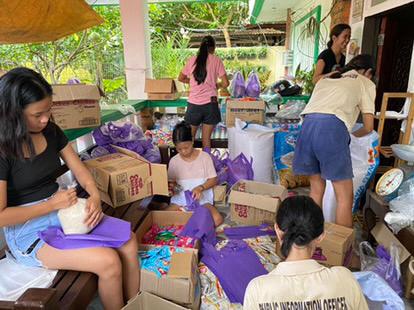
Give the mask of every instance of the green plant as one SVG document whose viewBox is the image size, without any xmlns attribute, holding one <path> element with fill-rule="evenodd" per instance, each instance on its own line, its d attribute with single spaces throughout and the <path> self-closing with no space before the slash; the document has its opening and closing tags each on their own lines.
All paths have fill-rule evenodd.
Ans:
<svg viewBox="0 0 414 310">
<path fill-rule="evenodd" d="M 266 58 L 268 52 L 268 48 L 264 47 L 260 47 L 258 51 L 258 57 L 261 58 Z"/>
<path fill-rule="evenodd" d="M 188 49 L 188 39 L 184 38 L 177 32 L 170 37 L 166 38 L 159 34 L 155 33 L 151 39 L 151 46 L 153 70 L 153 74 L 155 78 L 163 78 L 167 77 L 172 78 L 176 78 L 182 69 L 186 61 L 196 51 Z"/>
<path fill-rule="evenodd" d="M 295 77 L 294 81 L 303 88 L 303 93 L 306 94 L 310 95 L 312 92 L 314 87 L 313 78 L 313 77 L 315 69 L 314 65 L 310 71 L 301 70 L 300 65 L 299 63 L 295 71 Z"/>
</svg>

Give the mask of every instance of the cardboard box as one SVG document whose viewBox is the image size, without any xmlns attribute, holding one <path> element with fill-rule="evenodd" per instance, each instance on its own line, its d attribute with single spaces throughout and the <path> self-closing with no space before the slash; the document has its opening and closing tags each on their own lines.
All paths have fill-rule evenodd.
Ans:
<svg viewBox="0 0 414 310">
<path fill-rule="evenodd" d="M 326 222 L 325 225 L 325 236 L 315 251 L 312 258 L 324 265 L 331 266 L 351 266 L 352 252 L 352 247 L 355 236 L 354 235 L 354 230 L 350 228 Z M 278 255 L 282 257 L 280 249 L 280 244 L 277 239 L 276 246 L 276 251 Z"/>
<path fill-rule="evenodd" d="M 281 202 L 286 198 L 288 193 L 285 187 L 277 185 L 251 181 L 241 180 L 233 186 L 228 199 L 231 211 L 231 220 L 237 223 L 247 225 L 259 225 L 263 223 L 269 223 L 274 224 L 276 212 Z"/>
<path fill-rule="evenodd" d="M 355 238 L 355 234 L 353 229 L 346 227 L 327 222 L 325 225 L 325 236 L 321 242 L 320 247 L 316 249 L 313 258 L 322 264 L 330 266 L 349 266 L 351 262 L 351 259 L 353 242 Z"/>
<path fill-rule="evenodd" d="M 149 250 L 157 246 L 143 243 L 142 239 L 144 236 L 150 229 L 153 224 L 158 224 L 159 226 L 178 225 L 185 225 L 192 216 L 192 212 L 172 211 L 151 211 L 145 218 L 141 224 L 136 232 L 137 241 L 139 245 L 140 250 Z M 197 239 L 194 246 L 194 249 L 190 249 L 196 254 L 198 254 L 198 249 L 200 248 L 200 244 Z"/>
<path fill-rule="evenodd" d="M 223 204 L 225 204 L 226 198 L 227 186 L 225 185 L 217 185 L 213 188 L 214 198 L 214 203 Z"/>
<path fill-rule="evenodd" d="M 177 89 L 174 79 L 146 79 L 145 86 L 145 91 L 147 94 L 149 100 L 175 100 L 179 98 L 180 94 Z"/>
<path fill-rule="evenodd" d="M 229 128 L 235 126 L 235 119 L 238 118 L 243 121 L 254 123 L 262 125 L 264 124 L 265 116 L 265 101 L 250 101 L 230 100 L 226 101 L 226 126 Z"/>
<path fill-rule="evenodd" d="M 198 281 L 198 277 L 197 258 L 195 252 L 188 249 L 184 249 L 184 253 L 173 253 L 170 264 L 170 269 L 168 273 L 160 278 L 153 272 L 146 270 L 141 270 L 141 276 L 140 287 L 142 291 L 145 291 L 180 304 L 186 304 L 192 306 L 196 301 L 197 294 L 196 289 Z"/>
<path fill-rule="evenodd" d="M 147 292 L 143 291 L 136 295 L 135 297 L 128 301 L 128 304 L 121 309 L 124 310 L 179 310 L 184 310 L 188 309 L 173 303 L 169 301 Z"/>
<path fill-rule="evenodd" d="M 386 248 L 389 253 L 390 251 L 391 244 L 398 246 L 399 252 L 400 264 L 404 263 L 411 255 L 409 251 L 407 249 L 397 238 L 383 222 L 378 222 L 375 227 L 370 231 L 372 235 L 378 243 L 382 245 Z"/>
<path fill-rule="evenodd" d="M 99 101 L 101 97 L 101 93 L 97 85 L 73 84 L 67 84 L 65 85 L 53 85 L 53 104 L 51 109 L 53 120 L 62 129 L 71 129 L 100 126 L 101 121 L 101 117 Z"/>
<path fill-rule="evenodd" d="M 84 162 L 87 167 L 91 172 L 94 178 L 103 201 L 113 207 L 121 206 L 155 194 L 164 195 L 168 195 L 168 182 L 166 165 L 151 163 L 136 153 L 123 148 L 115 147 L 119 153 L 111 154 L 94 159 L 88 160 Z"/>
</svg>

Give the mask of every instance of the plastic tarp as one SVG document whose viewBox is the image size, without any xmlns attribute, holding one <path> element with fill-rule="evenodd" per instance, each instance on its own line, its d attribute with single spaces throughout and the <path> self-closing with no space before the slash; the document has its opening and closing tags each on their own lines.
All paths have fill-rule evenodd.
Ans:
<svg viewBox="0 0 414 310">
<path fill-rule="evenodd" d="M 0 0 L 0 43 L 36 43 L 52 41 L 100 24 L 104 21 L 84 0 L 41 0 Z"/>
</svg>

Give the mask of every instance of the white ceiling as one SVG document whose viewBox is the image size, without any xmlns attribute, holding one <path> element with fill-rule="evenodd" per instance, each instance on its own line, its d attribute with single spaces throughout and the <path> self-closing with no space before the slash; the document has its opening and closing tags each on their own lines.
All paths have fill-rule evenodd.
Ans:
<svg viewBox="0 0 414 310">
<path fill-rule="evenodd" d="M 298 4 L 302 0 L 264 0 L 263 6 L 261 11 L 257 19 L 258 23 L 275 22 L 285 22 L 287 15 L 287 9 L 292 8 Z"/>
</svg>

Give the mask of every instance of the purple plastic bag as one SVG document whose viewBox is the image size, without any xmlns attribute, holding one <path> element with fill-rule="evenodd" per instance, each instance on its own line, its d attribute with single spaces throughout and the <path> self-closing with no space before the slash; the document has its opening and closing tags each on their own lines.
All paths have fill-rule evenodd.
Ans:
<svg viewBox="0 0 414 310">
<path fill-rule="evenodd" d="M 243 76 L 239 70 L 238 72 L 236 72 L 231 82 L 230 89 L 230 91 L 231 97 L 236 98 L 241 98 L 245 97 L 246 91 L 245 86 L 245 82 Z"/>
<path fill-rule="evenodd" d="M 228 227 L 224 228 L 224 234 L 230 239 L 242 239 L 253 238 L 261 236 L 268 235 L 275 236 L 276 234 L 273 228 L 273 227 L 268 224 L 262 224 L 259 226 L 248 226 L 232 227 Z"/>
<path fill-rule="evenodd" d="M 253 157 L 249 162 L 244 154 L 240 153 L 234 160 L 226 160 L 228 169 L 227 174 L 228 174 L 227 181 L 230 187 L 232 186 L 240 180 L 253 180 L 254 174 L 252 166 L 253 162 Z"/>
<path fill-rule="evenodd" d="M 120 126 L 112 122 L 109 122 L 108 127 L 108 134 L 112 141 L 116 143 L 121 142 L 125 142 L 138 140 L 143 138 L 145 136 L 144 135 L 141 129 L 135 125 L 129 122 L 124 123 Z"/>
<path fill-rule="evenodd" d="M 193 214 L 183 229 L 180 233 L 180 236 L 186 236 L 198 239 L 203 243 L 208 243 L 214 245 L 217 243 L 214 221 L 211 214 L 209 210 L 203 206 L 199 206 L 194 210 Z"/>
<path fill-rule="evenodd" d="M 147 149 L 143 155 L 143 157 L 149 161 L 149 162 L 154 163 L 161 163 L 161 155 L 159 151 L 158 147 L 155 147 L 151 149 Z"/>
<path fill-rule="evenodd" d="M 60 227 L 56 226 L 52 226 L 45 230 L 38 233 L 39 238 L 51 246 L 60 249 L 72 249 L 96 247 L 102 247 L 119 248 L 129 240 L 131 236 L 131 225 L 129 222 L 116 218 L 105 215 L 104 216 L 100 223 L 88 234 L 79 234 L 65 235 Z"/>
<path fill-rule="evenodd" d="M 361 271 L 372 271 L 381 276 L 398 295 L 402 296 L 403 292 L 401 280 L 401 274 L 399 262 L 399 249 L 395 244 L 391 244 L 390 252 L 387 251 L 384 246 L 380 245 L 374 250 L 368 242 L 365 241 L 360 243 Z"/>
<path fill-rule="evenodd" d="M 201 261 L 218 277 L 219 281 L 231 303 L 239 303 L 243 304 L 245 292 L 248 284 L 252 279 L 268 273 L 261 263 L 255 252 L 242 240 L 230 240 L 219 252 L 212 244 L 203 244 L 203 248 Z"/>
<path fill-rule="evenodd" d="M 112 143 L 112 141 L 108 134 L 107 130 L 107 126 L 104 125 L 94 130 L 93 130 L 92 134 L 95 141 L 98 146 L 102 146 L 107 145 Z"/>
<path fill-rule="evenodd" d="M 386 280 L 386 281 L 391 287 L 399 296 L 403 296 L 403 292 L 401 280 L 401 274 L 399 268 L 399 263 L 394 256 L 387 251 L 384 246 L 380 245 L 376 248 L 376 253 L 379 259 L 378 263 L 374 266 L 371 270 L 379 275 Z M 393 249 L 390 250 L 393 251 Z"/>
<path fill-rule="evenodd" d="M 248 77 L 247 83 L 246 86 L 246 96 L 254 98 L 259 98 L 260 96 L 260 89 L 261 91 L 260 81 L 258 76 L 256 72 L 251 72 Z"/>
<path fill-rule="evenodd" d="M 194 211 L 200 207 L 200 205 L 198 201 L 193 198 L 193 194 L 192 191 L 188 190 L 187 189 L 184 193 L 186 202 L 185 210 L 188 211 Z"/>
</svg>

